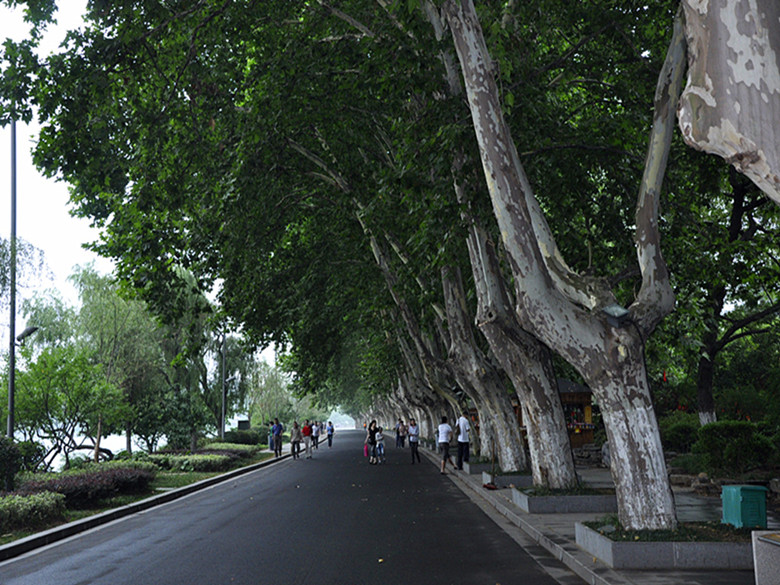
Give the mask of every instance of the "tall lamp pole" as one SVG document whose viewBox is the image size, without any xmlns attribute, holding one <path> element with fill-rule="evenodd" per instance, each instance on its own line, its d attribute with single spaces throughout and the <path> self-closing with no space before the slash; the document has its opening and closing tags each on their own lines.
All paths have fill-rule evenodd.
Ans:
<svg viewBox="0 0 780 585">
<path fill-rule="evenodd" d="M 220 439 L 224 440 L 225 436 L 226 410 L 226 332 L 223 330 L 222 351 L 222 394 L 221 409 L 220 432 Z"/>
<path fill-rule="evenodd" d="M 11 224 L 10 247 L 10 319 L 9 352 L 9 382 L 7 428 L 7 436 L 12 439 L 14 435 L 14 419 L 15 361 L 15 351 L 16 343 L 15 336 L 16 290 L 16 187 L 17 180 L 16 173 L 16 122 L 14 114 L 11 121 Z"/>
</svg>

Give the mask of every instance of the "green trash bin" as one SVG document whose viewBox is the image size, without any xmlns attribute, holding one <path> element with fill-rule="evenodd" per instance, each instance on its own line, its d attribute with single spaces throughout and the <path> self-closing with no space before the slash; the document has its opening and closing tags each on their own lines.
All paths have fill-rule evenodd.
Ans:
<svg viewBox="0 0 780 585">
<path fill-rule="evenodd" d="M 748 527 L 753 528 L 766 528 L 767 524 L 766 498 L 767 488 L 762 486 L 741 485 L 724 485 L 722 489 L 722 523 L 730 524 L 738 528 Z"/>
</svg>

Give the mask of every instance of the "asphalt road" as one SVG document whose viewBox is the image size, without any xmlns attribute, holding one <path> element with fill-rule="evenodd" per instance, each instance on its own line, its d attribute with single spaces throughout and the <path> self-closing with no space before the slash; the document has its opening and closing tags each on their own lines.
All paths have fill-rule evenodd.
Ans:
<svg viewBox="0 0 780 585">
<path fill-rule="evenodd" d="M 312 459 L 288 460 L 230 480 L 191 495 L 111 523 L 0 564 L 0 585 L 265 585 L 326 584 L 363 585 L 405 583 L 420 585 L 512 585 L 516 584 L 541 585 L 579 582 L 559 564 L 530 548 L 531 556 L 428 461 L 411 466 L 408 450 L 397 450 L 389 443 L 385 465 L 369 466 L 362 452 L 363 432 L 338 432 L 332 449 L 321 445 Z"/>
</svg>

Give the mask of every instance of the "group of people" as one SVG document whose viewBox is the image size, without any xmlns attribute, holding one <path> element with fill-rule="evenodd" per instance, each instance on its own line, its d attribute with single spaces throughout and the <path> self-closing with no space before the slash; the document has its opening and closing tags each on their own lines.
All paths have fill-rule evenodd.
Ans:
<svg viewBox="0 0 780 585">
<path fill-rule="evenodd" d="M 452 427 L 448 424 L 446 416 L 442 416 L 441 422 L 439 425 L 437 435 L 438 446 L 442 456 L 440 467 L 440 474 L 446 474 L 445 468 L 448 461 L 456 470 L 463 470 L 463 462 L 469 462 L 469 437 L 470 425 L 467 416 L 467 412 L 463 412 L 456 422 L 457 436 L 457 464 L 453 463 L 452 459 L 449 453 L 450 443 L 453 437 L 454 432 Z"/>
<path fill-rule="evenodd" d="M 369 464 L 380 464 L 386 462 L 384 443 L 384 428 L 378 425 L 376 420 L 372 420 L 367 427 L 366 437 L 364 443 L 364 454 L 369 457 Z M 399 419 L 395 427 L 396 435 L 396 448 L 405 448 L 405 441 L 408 436 L 412 460 L 412 464 L 421 462 L 418 449 L 419 445 L 419 427 L 414 419 L 410 419 L 408 426 L 404 424 L 403 420 Z"/>
<path fill-rule="evenodd" d="M 446 416 L 442 417 L 437 432 L 437 443 L 442 457 L 440 468 L 441 474 L 446 474 L 445 468 L 448 461 L 456 470 L 462 470 L 464 461 L 469 462 L 469 433 L 471 429 L 468 417 L 468 413 L 464 411 L 455 423 L 455 431 L 450 425 Z M 377 420 L 373 420 L 366 426 L 366 435 L 364 443 L 364 454 L 369 457 L 369 464 L 380 464 L 386 462 L 385 453 L 383 428 L 377 424 Z M 412 464 L 421 462 L 419 451 L 419 436 L 420 430 L 414 418 L 410 419 L 408 427 L 400 417 L 395 426 L 397 448 L 404 448 L 407 437 L 409 442 Z M 457 463 L 453 463 L 449 450 L 452 437 L 457 437 Z"/>
<path fill-rule="evenodd" d="M 294 459 L 299 459 L 301 452 L 301 442 L 304 446 L 305 458 L 309 459 L 313 458 L 313 450 L 319 448 L 319 440 L 322 435 L 327 437 L 328 448 L 332 447 L 335 429 L 331 421 L 326 424 L 320 421 L 311 421 L 307 419 L 302 426 L 295 420 L 290 433 L 290 451 Z M 285 427 L 275 418 L 273 423 L 269 423 L 269 448 L 273 448 L 276 457 L 280 457 L 282 453 L 282 435 Z"/>
</svg>

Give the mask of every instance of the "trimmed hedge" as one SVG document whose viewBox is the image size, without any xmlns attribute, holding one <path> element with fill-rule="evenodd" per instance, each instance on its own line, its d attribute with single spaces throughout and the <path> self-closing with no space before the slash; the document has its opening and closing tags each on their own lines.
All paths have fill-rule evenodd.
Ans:
<svg viewBox="0 0 780 585">
<path fill-rule="evenodd" d="M 122 494 L 144 493 L 148 490 L 155 473 L 145 469 L 136 469 L 125 467 L 116 467 L 90 471 L 86 471 L 62 473 L 42 479 L 34 479 L 23 484 L 17 492 L 22 495 L 38 493 L 46 491 L 65 495 L 65 504 L 70 509 L 88 508 L 97 504 L 100 500 Z"/>
<path fill-rule="evenodd" d="M 229 443 L 249 445 L 257 445 L 261 442 L 262 438 L 259 432 L 252 430 L 231 430 L 225 432 L 224 439 L 225 437 L 225 442 Z"/>
<path fill-rule="evenodd" d="M 241 444 L 224 442 L 214 442 L 206 445 L 202 448 L 198 450 L 198 453 L 232 453 L 240 457 L 250 457 L 258 451 L 259 447 L 256 445 Z"/>
<path fill-rule="evenodd" d="M 163 469 L 173 471 L 197 471 L 201 472 L 224 471 L 229 469 L 233 458 L 228 455 L 206 454 L 174 455 L 176 454 L 153 454 L 149 456 L 151 461 Z"/>
<path fill-rule="evenodd" d="M 0 497 L 0 531 L 5 531 L 43 527 L 57 521 L 63 520 L 66 508 L 64 495 L 47 491 L 28 495 L 11 494 Z"/>
</svg>

